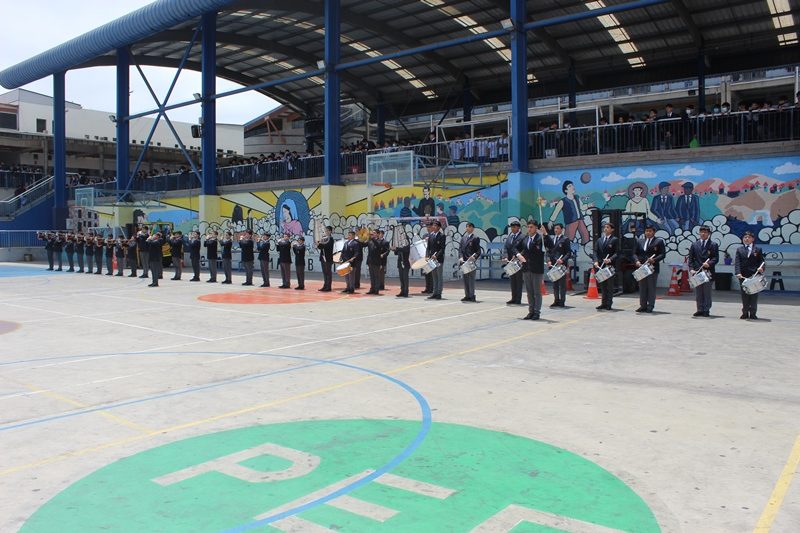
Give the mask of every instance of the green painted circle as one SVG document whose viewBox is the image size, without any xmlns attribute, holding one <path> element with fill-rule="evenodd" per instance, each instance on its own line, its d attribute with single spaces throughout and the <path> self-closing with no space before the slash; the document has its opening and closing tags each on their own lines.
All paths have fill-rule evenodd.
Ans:
<svg viewBox="0 0 800 533">
<path fill-rule="evenodd" d="M 298 422 L 250 427 L 200 436 L 161 446 L 115 462 L 73 484 L 40 508 L 24 525 L 21 532 L 85 532 L 100 531 L 219 532 L 245 525 L 283 506 L 386 463 L 413 440 L 419 429 L 419 422 L 388 420 L 332 420 Z M 351 492 L 348 496 L 389 510 L 390 517 L 381 521 L 333 505 L 337 500 L 303 511 L 295 517 L 335 531 L 467 532 L 511 508 L 527 517 L 512 531 L 560 531 L 539 520 L 545 513 L 621 531 L 643 533 L 661 531 L 654 516 L 643 500 L 617 477 L 593 463 L 568 451 L 522 437 L 453 424 L 434 423 L 426 439 L 415 453 L 390 473 L 417 487 L 438 486 L 444 492 L 434 496 L 424 491 L 380 482 L 383 477 Z M 270 443 L 318 458 L 319 464 L 303 475 L 286 480 L 251 481 L 212 469 L 161 485 L 153 480 L 217 459 Z M 253 473 L 278 472 L 296 464 L 285 456 L 263 454 L 229 462 Z M 256 531 L 279 531 L 263 524 Z"/>
</svg>

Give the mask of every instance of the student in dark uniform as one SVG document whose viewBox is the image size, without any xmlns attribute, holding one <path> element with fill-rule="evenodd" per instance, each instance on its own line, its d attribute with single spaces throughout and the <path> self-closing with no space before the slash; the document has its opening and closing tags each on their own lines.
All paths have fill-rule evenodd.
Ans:
<svg viewBox="0 0 800 533">
<path fill-rule="evenodd" d="M 734 269 L 737 277 L 741 282 L 757 273 L 763 274 L 765 259 L 761 248 L 754 244 L 754 234 L 749 231 L 745 231 L 742 238 L 743 245 L 735 251 Z M 758 294 L 748 294 L 740 287 L 742 303 L 742 314 L 739 319 L 750 319 L 757 320 Z"/>
<path fill-rule="evenodd" d="M 218 231 L 212 231 L 206 237 L 204 245 L 206 249 L 206 255 L 209 266 L 210 278 L 206 281 L 209 283 L 216 283 L 218 254 Z"/>
<path fill-rule="evenodd" d="M 54 270 L 54 254 L 53 250 L 54 240 L 51 234 L 40 234 L 39 239 L 44 241 L 44 247 L 46 252 L 48 264 L 49 265 L 47 270 L 52 271 Z"/>
<path fill-rule="evenodd" d="M 474 223 L 466 222 L 466 232 L 462 238 L 459 247 L 459 265 L 469 261 L 477 261 L 481 254 L 480 242 L 480 238 L 474 235 Z M 463 278 L 465 297 L 460 300 L 466 302 L 476 302 L 475 287 L 475 281 L 478 270 L 463 274 Z"/>
<path fill-rule="evenodd" d="M 163 253 L 162 249 L 164 242 L 161 232 L 156 232 L 147 239 L 149 266 L 152 282 L 147 286 L 152 287 L 159 287 L 158 283 L 161 276 Z"/>
<path fill-rule="evenodd" d="M 511 222 L 510 227 L 511 232 L 505 240 L 504 247 L 506 254 L 506 263 L 512 260 L 517 256 L 518 243 L 523 237 L 521 230 L 521 225 L 517 220 Z M 521 303 L 523 283 L 523 276 L 521 270 L 510 277 L 511 299 L 505 303 L 519 306 Z"/>
<path fill-rule="evenodd" d="M 377 231 L 373 231 L 367 243 L 368 254 L 367 259 L 367 265 L 369 273 L 370 283 L 370 290 L 365 294 L 380 295 L 379 291 L 380 277 L 379 272 L 381 265 L 381 248 L 379 242 Z"/>
<path fill-rule="evenodd" d="M 82 232 L 80 232 L 76 235 L 75 242 L 75 250 L 78 267 L 77 273 L 82 273 L 84 270 L 84 254 L 85 238 Z"/>
<path fill-rule="evenodd" d="M 320 250 L 320 262 L 323 275 L 323 285 L 319 292 L 330 292 L 332 288 L 333 251 L 334 245 L 334 240 L 332 236 L 333 229 L 330 225 L 325 228 L 325 235 L 322 242 L 316 243 L 316 247 Z"/>
<path fill-rule="evenodd" d="M 445 236 L 441 228 L 441 222 L 437 219 L 433 221 L 433 231 L 428 240 L 428 245 L 426 253 L 426 257 L 430 259 L 434 259 L 439 263 L 438 267 L 431 272 L 433 283 L 433 293 L 427 299 L 439 300 L 442 298 L 443 284 L 443 265 L 446 240 Z"/>
<path fill-rule="evenodd" d="M 199 232 L 191 232 L 191 236 L 188 245 L 188 249 L 190 256 L 190 260 L 193 272 L 193 277 L 188 281 L 193 282 L 200 282 L 200 271 L 201 241 Z"/>
<path fill-rule="evenodd" d="M 608 266 L 615 266 L 617 262 L 619 251 L 619 239 L 613 235 L 614 231 L 614 225 L 608 221 L 603 227 L 603 235 L 597 239 L 595 246 L 594 263 L 595 267 L 599 269 Z M 613 304 L 614 282 L 614 276 L 599 285 L 600 290 L 602 294 L 602 304 L 596 308 L 599 310 L 611 310 Z"/>
<path fill-rule="evenodd" d="M 557 223 L 553 225 L 553 235 L 548 235 L 544 238 L 544 242 L 547 252 L 547 267 L 549 268 L 555 265 L 567 265 L 572 256 L 572 252 L 570 239 L 564 233 L 564 229 L 562 223 Z M 569 269 L 565 275 L 553 283 L 554 302 L 549 307 L 565 307 L 567 280 L 569 274 Z"/>
<path fill-rule="evenodd" d="M 719 249 L 717 244 L 710 239 L 711 230 L 709 226 L 704 225 L 699 228 L 700 238 L 690 247 L 688 262 L 690 270 L 690 276 L 703 269 L 712 280 L 715 273 L 715 266 L 719 259 Z M 701 284 L 695 288 L 696 310 L 693 317 L 709 317 L 710 309 L 712 305 L 712 283 L 711 281 Z"/>
<path fill-rule="evenodd" d="M 239 245 L 241 252 L 241 258 L 242 264 L 245 270 L 246 279 L 242 286 L 252 286 L 254 259 L 254 251 L 253 230 L 247 229 L 244 234 L 239 236 Z"/>
<path fill-rule="evenodd" d="M 181 280 L 183 267 L 184 247 L 184 237 L 181 231 L 175 231 L 170 238 L 170 252 L 174 269 L 174 274 L 171 280 Z"/>
<path fill-rule="evenodd" d="M 385 280 L 388 257 L 390 250 L 389 244 L 385 239 L 385 231 L 380 229 L 377 231 L 378 235 L 378 242 L 380 250 L 381 265 L 379 271 L 379 290 L 385 290 Z"/>
<path fill-rule="evenodd" d="M 113 267 L 114 257 L 116 244 L 115 240 L 110 236 L 106 241 L 106 248 L 105 252 L 106 258 L 106 276 L 114 276 Z"/>
<path fill-rule="evenodd" d="M 517 240 L 516 256 L 522 263 L 522 275 L 527 294 L 529 313 L 523 318 L 529 320 L 539 320 L 542 302 L 542 295 L 541 290 L 544 272 L 544 253 L 543 238 L 537 221 L 528 221 L 527 226 L 527 235 Z"/>
<path fill-rule="evenodd" d="M 131 274 L 128 275 L 128 277 L 137 277 L 138 258 L 137 257 L 138 243 L 136 237 L 132 237 L 128 239 L 127 248 L 127 265 L 131 270 Z"/>
<path fill-rule="evenodd" d="M 105 255 L 105 242 L 102 236 L 99 234 L 95 240 L 95 251 L 96 275 L 101 275 L 102 273 L 103 260 Z"/>
<path fill-rule="evenodd" d="M 409 272 L 411 267 L 410 260 L 410 243 L 402 247 L 395 247 L 393 250 L 397 258 L 397 265 L 399 274 L 400 288 L 400 292 L 395 296 L 405 298 L 409 297 Z M 405 231 L 401 226 L 397 226 L 394 231 Z"/>
<path fill-rule="evenodd" d="M 636 312 L 643 313 L 652 313 L 655 304 L 656 296 L 656 284 L 660 269 L 660 264 L 666 256 L 666 246 L 663 240 L 655 236 L 655 226 L 648 224 L 645 228 L 643 236 L 637 239 L 635 253 L 635 264 L 637 268 L 641 267 L 643 264 L 648 263 L 654 268 L 654 273 L 646 277 L 639 281 L 640 305 Z"/>
<path fill-rule="evenodd" d="M 353 267 L 354 289 L 360 289 L 360 285 L 361 273 L 364 255 L 363 251 L 367 246 L 367 242 L 363 243 L 356 239 L 355 238 L 353 242 L 357 245 L 356 255 L 354 259 L 351 263 Z"/>
<path fill-rule="evenodd" d="M 425 284 L 425 289 L 420 294 L 432 294 L 433 290 L 433 282 L 432 273 L 427 273 L 429 274 L 424 274 Z M 429 238 L 433 232 L 433 225 L 431 221 L 428 221 L 426 224 L 427 233 L 421 237 L 426 243 L 426 248 L 429 241 Z"/>
<path fill-rule="evenodd" d="M 86 268 L 85 272 L 89 274 L 93 273 L 94 246 L 94 235 L 90 233 L 85 239 L 85 246 L 84 250 L 86 261 Z"/>
<path fill-rule="evenodd" d="M 68 233 L 66 237 L 66 241 L 64 245 L 64 251 L 66 255 L 69 267 L 68 272 L 75 272 L 74 266 L 75 244 L 75 237 L 72 233 Z"/>
<path fill-rule="evenodd" d="M 300 236 L 292 246 L 292 250 L 294 254 L 295 266 L 297 281 L 298 285 L 294 290 L 304 290 L 305 272 L 305 258 L 306 248 L 304 236 Z"/>
<path fill-rule="evenodd" d="M 348 232 L 344 247 L 341 253 L 341 259 L 342 263 L 351 262 L 356 258 L 358 250 L 361 249 L 360 243 L 355 240 L 355 232 L 351 230 Z M 346 276 L 346 288 L 340 292 L 352 295 L 355 291 L 354 268 Z"/>
<path fill-rule="evenodd" d="M 262 279 L 262 283 L 261 287 L 269 287 L 270 285 L 269 271 L 270 265 L 270 256 L 269 254 L 271 245 L 269 239 L 271 234 L 264 232 L 256 245 L 258 254 L 257 258 L 259 262 Z"/>
<path fill-rule="evenodd" d="M 222 249 L 221 257 L 222 261 L 223 272 L 225 276 L 225 280 L 221 284 L 232 284 L 232 247 L 233 243 L 231 231 L 226 231 L 223 240 L 221 241 Z"/>
<path fill-rule="evenodd" d="M 62 254 L 64 242 L 63 234 L 59 233 L 56 234 L 53 244 L 53 252 L 54 258 L 58 265 L 57 271 L 63 271 L 63 261 Z"/>
<path fill-rule="evenodd" d="M 121 277 L 124 275 L 125 259 L 125 255 L 127 248 L 127 242 L 119 238 L 115 244 L 114 251 L 117 263 L 117 276 Z"/>
<path fill-rule="evenodd" d="M 149 248 L 148 241 L 150 234 L 147 226 L 142 226 L 136 237 L 140 266 L 142 270 L 142 274 L 140 278 L 145 279 L 149 277 Z"/>
<path fill-rule="evenodd" d="M 291 248 L 290 233 L 284 233 L 281 239 L 278 240 L 276 244 L 276 249 L 279 255 L 278 262 L 281 274 L 282 283 L 278 288 L 285 289 L 290 288 L 291 264 Z"/>
</svg>

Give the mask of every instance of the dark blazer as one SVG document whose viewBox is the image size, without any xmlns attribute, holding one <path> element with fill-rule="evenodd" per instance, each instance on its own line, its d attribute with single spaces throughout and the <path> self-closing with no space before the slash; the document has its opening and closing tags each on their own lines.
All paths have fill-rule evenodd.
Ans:
<svg viewBox="0 0 800 533">
<path fill-rule="evenodd" d="M 544 255 L 543 240 L 541 235 L 537 234 L 530 238 L 527 235 L 517 240 L 517 246 L 516 250 L 525 258 L 526 262 L 522 264 L 522 271 L 540 274 L 544 274 Z"/>
<path fill-rule="evenodd" d="M 192 259 L 200 259 L 201 243 L 200 239 L 190 239 L 188 245 L 190 257 Z"/>
<path fill-rule="evenodd" d="M 707 261 L 709 266 L 708 271 L 712 276 L 715 272 L 715 266 L 718 262 L 719 258 L 719 248 L 716 242 L 709 239 L 704 250 L 701 239 L 692 244 L 689 251 L 688 262 L 690 269 L 697 271 L 701 270 L 703 263 Z"/>
<path fill-rule="evenodd" d="M 115 255 L 117 259 L 120 259 L 125 257 L 126 246 L 118 242 L 115 246 Z"/>
<path fill-rule="evenodd" d="M 426 257 L 431 258 L 435 258 L 439 263 L 443 262 L 446 240 L 444 233 L 441 230 L 437 232 L 429 235 L 426 253 Z"/>
<path fill-rule="evenodd" d="M 649 243 L 649 247 L 645 248 L 647 241 L 647 239 L 643 236 L 636 241 L 635 258 L 644 265 L 651 256 L 656 255 L 653 259 L 655 273 L 659 273 L 660 269 L 660 262 L 664 260 L 666 253 L 666 246 L 664 240 L 658 237 L 653 237 Z"/>
<path fill-rule="evenodd" d="M 651 203 L 651 212 L 662 221 L 671 219 L 674 220 L 678 218 L 674 203 L 674 198 L 670 195 L 663 196 L 658 194 L 657 196 L 653 197 Z"/>
<path fill-rule="evenodd" d="M 149 233 L 147 233 L 140 235 L 137 232 L 136 239 L 136 240 L 139 250 L 143 252 L 147 251 L 148 243 L 147 245 L 147 240 L 149 237 Z"/>
<path fill-rule="evenodd" d="M 572 257 L 572 252 L 570 239 L 563 234 L 559 236 L 549 235 L 544 238 L 544 244 L 547 251 L 548 258 L 554 265 L 559 258 L 566 264 L 568 260 Z"/>
<path fill-rule="evenodd" d="M 294 252 L 295 265 L 298 267 L 305 267 L 305 256 L 307 245 L 297 243 L 291 247 L 293 254 Z"/>
<path fill-rule="evenodd" d="M 693 225 L 699 222 L 700 217 L 699 208 L 699 196 L 691 193 L 691 203 L 686 195 L 682 195 L 677 198 L 676 203 L 676 210 L 678 217 L 682 223 L 687 220 Z"/>
<path fill-rule="evenodd" d="M 217 260 L 218 245 L 218 241 L 215 237 L 210 239 L 206 239 L 204 246 L 207 250 L 207 258 L 210 260 Z"/>
<path fill-rule="evenodd" d="M 397 265 L 398 269 L 403 270 L 407 270 L 411 268 L 410 261 L 410 245 L 408 246 L 396 248 L 394 252 L 397 257 Z"/>
<path fill-rule="evenodd" d="M 390 250 L 390 246 L 388 242 L 384 239 L 379 239 L 378 242 L 380 253 L 381 266 L 386 266 L 388 257 Z"/>
<path fill-rule="evenodd" d="M 162 249 L 164 242 L 164 238 L 159 238 L 149 241 L 148 242 L 149 258 L 149 262 L 161 262 L 163 255 Z"/>
<path fill-rule="evenodd" d="M 254 262 L 254 242 L 252 238 L 246 238 L 238 242 L 241 252 L 241 262 Z"/>
<path fill-rule="evenodd" d="M 380 257 L 382 252 L 382 247 L 379 240 L 375 238 L 371 238 L 367 243 L 368 250 L 367 265 L 374 266 L 380 266 L 382 263 L 382 258 Z"/>
<path fill-rule="evenodd" d="M 221 257 L 224 259 L 232 259 L 232 247 L 233 243 L 232 239 L 224 239 L 221 241 L 222 247 L 222 252 Z"/>
<path fill-rule="evenodd" d="M 290 240 L 279 240 L 276 244 L 276 249 L 279 255 L 279 263 L 291 263 L 291 249 L 292 245 Z"/>
<path fill-rule="evenodd" d="M 507 259 L 509 260 L 513 259 L 517 252 L 517 248 L 518 242 L 523 236 L 521 231 L 515 235 L 510 233 L 506 239 L 504 245 L 507 255 Z"/>
<path fill-rule="evenodd" d="M 184 242 L 182 237 L 180 238 L 176 238 L 170 239 L 170 245 L 171 257 L 179 259 L 183 259 L 183 250 Z"/>
<path fill-rule="evenodd" d="M 324 243 L 318 243 L 317 247 L 320 251 L 320 261 L 323 261 L 329 264 L 333 262 L 333 256 L 334 240 L 332 236 Z"/>
<path fill-rule="evenodd" d="M 261 260 L 268 261 L 269 259 L 269 254 L 271 247 L 270 241 L 257 241 L 256 245 L 258 253 L 258 261 L 263 261 Z"/>
<path fill-rule="evenodd" d="M 619 252 L 619 239 L 612 235 L 603 246 L 603 240 L 604 236 L 600 236 L 597 240 L 595 246 L 595 261 L 602 266 L 604 259 L 608 256 L 611 265 L 615 265 L 617 261 Z"/>
<path fill-rule="evenodd" d="M 128 245 L 128 257 L 133 259 L 130 260 L 136 261 L 136 256 L 138 244 L 135 240 L 129 240 Z"/>
<path fill-rule="evenodd" d="M 745 277 L 750 277 L 754 275 L 765 260 L 761 248 L 752 243 L 752 250 L 749 258 L 746 246 L 742 246 L 736 250 L 734 264 L 736 276 L 741 275 Z"/>
<path fill-rule="evenodd" d="M 94 251 L 94 245 L 90 242 L 89 242 L 85 244 L 85 247 L 84 252 L 86 256 L 94 256 L 95 252 Z"/>
<path fill-rule="evenodd" d="M 355 240 L 349 240 L 351 241 L 346 241 L 341 253 L 341 261 L 344 262 L 348 261 L 357 257 L 357 253 L 361 248 L 360 243 Z"/>
<path fill-rule="evenodd" d="M 473 255 L 475 255 L 475 261 L 481 256 L 480 238 L 473 234 L 465 234 L 459 245 L 459 250 L 460 258 L 466 261 Z"/>
<path fill-rule="evenodd" d="M 113 243 L 111 244 L 106 244 L 106 249 L 105 253 L 106 257 L 114 257 L 115 244 Z"/>
</svg>

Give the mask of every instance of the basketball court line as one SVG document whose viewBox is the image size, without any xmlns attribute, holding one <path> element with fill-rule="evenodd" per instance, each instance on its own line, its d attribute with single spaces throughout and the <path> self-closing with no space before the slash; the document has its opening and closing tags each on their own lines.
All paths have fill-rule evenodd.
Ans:
<svg viewBox="0 0 800 533">
<path fill-rule="evenodd" d="M 90 318 L 94 318 L 100 316 L 104 316 L 120 314 L 142 313 L 147 312 L 163 311 L 163 307 L 147 307 L 149 308 L 133 309 L 128 309 L 117 311 L 107 311 L 102 313 L 87 315 L 86 316 Z M 21 321 L 17 323 L 24 324 L 32 324 L 46 322 L 50 321 L 65 320 L 63 317 L 53 317 L 49 318 L 44 318 Z"/>
<path fill-rule="evenodd" d="M 784 466 L 767 503 L 754 529 L 754 533 L 769 533 L 780 509 L 793 479 L 800 465 L 800 435 L 798 435 L 795 440 L 789 456 Z"/>
</svg>

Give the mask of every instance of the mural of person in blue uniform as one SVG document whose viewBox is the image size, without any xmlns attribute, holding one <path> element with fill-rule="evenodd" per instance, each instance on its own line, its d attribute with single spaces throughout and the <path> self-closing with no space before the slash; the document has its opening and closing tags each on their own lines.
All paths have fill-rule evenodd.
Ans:
<svg viewBox="0 0 800 533">
<path fill-rule="evenodd" d="M 573 181 L 567 180 L 562 184 L 562 191 L 565 196 L 556 205 L 549 219 L 551 223 L 555 221 L 559 213 L 563 212 L 565 232 L 567 236 L 572 242 L 576 242 L 575 235 L 579 232 L 581 239 L 581 244 L 589 243 L 589 231 L 583 219 L 584 216 L 583 209 L 591 207 L 591 204 L 583 206 L 579 196 L 575 194 L 575 187 Z"/>
<path fill-rule="evenodd" d="M 678 217 L 673 198 L 670 192 L 670 182 L 663 181 L 658 185 L 659 194 L 653 198 L 650 208 L 652 213 L 656 216 L 659 228 L 668 231 L 671 235 L 679 226 L 677 219 Z"/>
<path fill-rule="evenodd" d="M 699 198 L 696 194 L 693 194 L 694 186 L 692 182 L 687 181 L 682 185 L 683 193 L 676 201 L 676 210 L 680 227 L 684 230 L 688 230 L 700 223 Z"/>
</svg>

